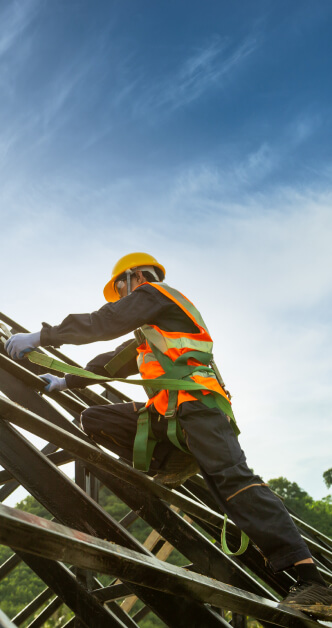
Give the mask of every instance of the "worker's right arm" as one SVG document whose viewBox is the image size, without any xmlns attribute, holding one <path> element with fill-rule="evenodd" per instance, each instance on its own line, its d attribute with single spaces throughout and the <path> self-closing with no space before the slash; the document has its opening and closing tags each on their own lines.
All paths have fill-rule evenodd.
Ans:
<svg viewBox="0 0 332 628">
<path fill-rule="evenodd" d="M 86 370 L 90 371 L 103 376 L 109 376 L 108 372 L 104 368 L 107 363 L 127 346 L 132 343 L 132 339 L 129 339 L 116 348 L 115 350 L 98 355 L 89 362 L 86 366 Z M 74 388 L 83 388 L 88 385 L 95 384 L 97 380 L 92 380 L 74 375 L 68 374 L 65 377 L 67 388 L 73 389 Z M 113 375 L 122 378 L 137 374 L 138 370 L 136 359 L 134 356 L 130 361 L 119 368 Z"/>
<path fill-rule="evenodd" d="M 173 303 L 149 284 L 144 284 L 137 288 L 129 295 L 114 303 L 108 303 L 92 313 L 78 314 L 69 314 L 59 325 L 51 326 L 43 322 L 41 333 L 41 346 L 49 346 L 58 347 L 64 344 L 71 344 L 78 345 L 101 341 L 113 340 L 132 332 L 145 324 L 152 324 L 160 317 L 161 313 L 166 312 Z"/>
<path fill-rule="evenodd" d="M 108 303 L 90 314 L 70 314 L 60 324 L 52 327 L 44 322 L 41 331 L 33 333 L 19 333 L 14 335 L 7 341 L 5 348 L 8 354 L 15 360 L 24 358 L 24 354 L 39 346 L 49 346 L 58 347 L 64 344 L 72 344 L 77 345 L 86 344 L 98 341 L 112 340 L 129 333 L 146 323 L 152 322 L 169 304 L 166 298 L 148 284 L 140 287 L 128 296 L 114 303 Z"/>
<path fill-rule="evenodd" d="M 64 344 L 72 344 L 77 345 L 86 344 L 98 341 L 113 340 L 129 333 L 145 324 L 156 324 L 163 329 L 171 331 L 191 331 L 190 326 L 197 332 L 197 329 L 180 308 L 158 290 L 154 288 L 151 284 L 147 283 L 137 287 L 131 294 L 114 303 L 108 303 L 90 314 L 70 314 L 58 325 L 53 326 L 44 323 L 41 331 L 34 334 L 15 334 L 6 345 L 6 349 L 11 348 L 11 357 L 18 359 L 24 357 L 24 353 L 39 345 L 45 347 L 49 346 L 58 347 Z"/>
</svg>

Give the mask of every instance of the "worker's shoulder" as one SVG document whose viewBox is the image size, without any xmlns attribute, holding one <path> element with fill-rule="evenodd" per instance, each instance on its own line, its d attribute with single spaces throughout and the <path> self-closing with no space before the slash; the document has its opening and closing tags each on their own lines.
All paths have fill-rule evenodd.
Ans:
<svg viewBox="0 0 332 628">
<path fill-rule="evenodd" d="M 174 293 L 178 292 L 174 288 L 164 283 L 151 282 L 147 282 L 140 285 L 136 288 L 132 294 L 143 294 L 143 293 L 151 295 L 151 297 L 160 301 L 168 302 L 173 301 L 172 294 L 170 293 L 170 289 Z"/>
<path fill-rule="evenodd" d="M 158 306 L 171 312 L 175 309 L 183 310 L 178 302 L 178 296 L 182 295 L 175 289 L 167 284 L 161 282 L 159 283 L 146 282 L 146 283 L 140 285 L 134 290 L 130 296 L 136 295 L 135 301 L 136 300 L 137 304 L 143 300 L 145 301 L 145 307 L 148 303 L 152 306 Z"/>
<path fill-rule="evenodd" d="M 132 296 L 136 294 L 138 298 L 144 295 L 149 295 L 150 298 L 156 300 L 163 302 L 164 301 L 169 301 L 169 298 L 162 291 L 158 289 L 158 283 L 153 283 L 147 282 L 138 286 L 132 293 Z M 164 284 L 160 284 L 161 286 Z"/>
</svg>

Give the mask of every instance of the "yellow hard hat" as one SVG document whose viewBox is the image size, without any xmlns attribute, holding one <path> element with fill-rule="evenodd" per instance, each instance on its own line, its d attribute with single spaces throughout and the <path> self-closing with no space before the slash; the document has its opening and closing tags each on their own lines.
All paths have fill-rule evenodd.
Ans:
<svg viewBox="0 0 332 628">
<path fill-rule="evenodd" d="M 136 253 L 131 253 L 124 256 L 117 261 L 112 272 L 112 277 L 105 287 L 103 292 L 107 302 L 115 302 L 120 298 L 114 286 L 116 279 L 128 270 L 143 266 L 154 266 L 161 281 L 164 279 L 166 272 L 164 267 L 152 256 L 146 253 L 140 252 L 134 252 Z"/>
</svg>

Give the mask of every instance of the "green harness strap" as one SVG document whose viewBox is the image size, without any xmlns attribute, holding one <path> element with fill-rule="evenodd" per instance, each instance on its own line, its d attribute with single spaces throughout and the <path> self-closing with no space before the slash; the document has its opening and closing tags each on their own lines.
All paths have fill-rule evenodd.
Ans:
<svg viewBox="0 0 332 628">
<path fill-rule="evenodd" d="M 75 366 L 70 365 L 55 359 L 43 353 L 36 351 L 32 351 L 25 354 L 24 357 L 29 359 L 33 363 L 37 364 L 45 368 L 57 371 L 68 374 L 78 375 L 78 376 L 90 379 L 95 379 L 97 384 L 99 381 L 105 382 L 110 380 L 110 378 L 101 376 L 97 374 Z"/>
<path fill-rule="evenodd" d="M 137 348 L 139 345 L 136 339 L 133 339 L 130 343 L 110 360 L 105 366 L 110 375 L 114 375 L 125 365 L 131 360 L 137 356 Z"/>
<path fill-rule="evenodd" d="M 154 449 L 158 441 L 153 433 L 151 423 L 151 416 L 148 409 L 145 407 L 140 410 L 138 414 L 137 429 L 135 437 L 133 452 L 133 467 L 146 472 L 149 470 Z"/>
<path fill-rule="evenodd" d="M 137 380 L 129 378 L 111 377 L 105 377 L 78 367 L 66 363 L 55 359 L 43 353 L 34 351 L 24 354 L 30 361 L 45 368 L 68 374 L 77 375 L 84 378 L 96 380 L 96 383 L 103 382 L 117 381 L 131 384 L 141 386 L 148 384 L 155 393 L 161 390 L 180 391 L 180 390 L 191 391 L 200 391 L 205 390 L 213 395 L 224 397 L 219 393 L 212 391 L 202 384 L 195 382 L 186 375 L 182 380 L 171 377 L 168 378 L 163 375 L 158 378 L 152 379 Z M 232 419 L 233 415 L 230 404 L 225 400 L 227 407 L 227 413 Z M 202 371 L 205 367 L 190 367 L 190 373 L 197 371 Z"/>
<path fill-rule="evenodd" d="M 163 377 L 155 379 L 151 379 L 137 380 L 128 378 L 112 377 L 105 377 L 78 367 L 73 366 L 55 359 L 45 354 L 36 351 L 32 351 L 24 355 L 33 363 L 34 363 L 46 368 L 68 374 L 72 374 L 89 379 L 93 379 L 97 382 L 105 382 L 116 381 L 133 384 L 134 385 L 143 386 L 147 383 L 155 392 L 162 390 L 199 390 L 204 389 L 208 390 L 205 386 L 192 381 L 183 382 L 179 380 L 167 379 Z"/>
<path fill-rule="evenodd" d="M 190 453 L 190 452 L 185 442 L 185 439 L 183 434 L 179 423 L 177 419 L 177 407 L 178 391 L 169 391 L 169 400 L 167 410 L 164 415 L 167 420 L 167 437 L 175 446 L 181 450 L 186 453 Z"/>
<path fill-rule="evenodd" d="M 224 514 L 224 522 L 221 535 L 221 543 L 222 549 L 226 555 L 231 556 L 238 556 L 244 553 L 248 547 L 249 541 L 249 537 L 241 530 L 241 539 L 240 548 L 236 552 L 232 552 L 228 547 L 226 540 L 226 534 L 227 516 L 228 515 Z"/>
</svg>

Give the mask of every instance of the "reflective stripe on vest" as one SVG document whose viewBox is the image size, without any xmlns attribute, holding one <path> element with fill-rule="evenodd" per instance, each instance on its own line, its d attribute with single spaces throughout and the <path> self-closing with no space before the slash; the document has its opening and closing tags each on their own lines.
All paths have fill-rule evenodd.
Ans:
<svg viewBox="0 0 332 628">
<path fill-rule="evenodd" d="M 176 304 L 193 322 L 197 328 L 197 333 L 173 332 L 165 331 L 154 325 L 142 325 L 141 330 L 145 340 L 137 349 L 138 353 L 137 363 L 139 371 L 143 379 L 153 379 L 163 376 L 166 370 L 161 363 L 162 356 L 171 364 L 183 356 L 185 363 L 189 366 L 196 367 L 195 372 L 190 375 L 190 379 L 195 382 L 204 384 L 211 392 L 218 392 L 230 403 L 229 398 L 213 372 L 205 366 L 213 359 L 212 351 L 213 341 L 200 314 L 193 304 L 183 294 L 163 283 L 148 283 Z M 148 406 L 153 403 L 156 409 L 162 415 L 167 411 L 169 394 L 165 389 L 153 395 L 148 402 Z M 198 399 L 194 393 L 179 390 L 177 406 L 186 401 Z M 186 353 L 190 353 L 187 361 L 185 357 Z M 156 354 L 157 349 L 160 353 L 159 359 Z M 209 395 L 209 391 L 204 391 L 204 395 Z M 197 360 L 194 356 L 197 351 Z M 202 363 L 203 353 L 205 358 Z"/>
</svg>

